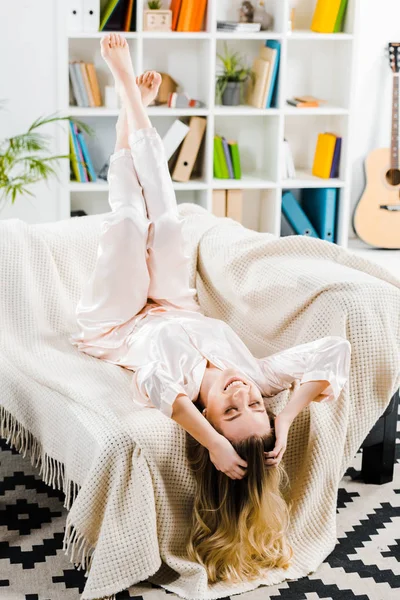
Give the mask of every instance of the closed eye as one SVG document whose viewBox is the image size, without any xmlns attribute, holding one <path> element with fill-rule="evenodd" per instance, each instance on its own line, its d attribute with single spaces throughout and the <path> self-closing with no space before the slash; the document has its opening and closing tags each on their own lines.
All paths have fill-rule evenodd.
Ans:
<svg viewBox="0 0 400 600">
<path fill-rule="evenodd" d="M 231 410 L 237 407 L 229 407 L 229 408 L 225 410 L 224 414 L 226 414 Z M 250 406 L 256 405 L 261 403 L 260 402 L 260 401 L 257 401 L 250 404 Z"/>
</svg>

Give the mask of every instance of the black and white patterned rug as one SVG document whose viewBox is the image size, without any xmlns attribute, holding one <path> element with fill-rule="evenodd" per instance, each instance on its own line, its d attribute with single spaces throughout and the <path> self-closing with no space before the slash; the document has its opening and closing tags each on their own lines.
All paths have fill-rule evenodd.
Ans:
<svg viewBox="0 0 400 600">
<path fill-rule="evenodd" d="M 316 600 L 320 599 L 363 600 L 400 600 L 400 437 L 398 432 L 397 437 L 395 473 L 393 482 L 382 485 L 368 485 L 356 479 L 361 467 L 361 450 L 357 453 L 341 482 L 337 500 L 337 544 L 333 551 L 313 574 L 295 581 L 289 581 L 271 586 L 262 586 L 253 591 L 231 597 L 240 600 Z M 32 466 L 27 454 L 25 458 L 0 439 L 0 600 L 79 600 L 86 581 L 83 570 L 77 570 L 62 550 L 67 510 L 63 507 L 64 494 L 44 484 L 38 476 L 39 469 Z M 117 600 L 132 598 L 150 600 L 170 599 L 179 597 L 146 581 L 117 594 Z"/>
</svg>

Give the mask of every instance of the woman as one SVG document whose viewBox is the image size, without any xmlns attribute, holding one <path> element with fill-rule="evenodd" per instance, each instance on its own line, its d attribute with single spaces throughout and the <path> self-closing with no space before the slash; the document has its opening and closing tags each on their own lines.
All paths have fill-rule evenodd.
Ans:
<svg viewBox="0 0 400 600">
<path fill-rule="evenodd" d="M 113 75 L 123 106 L 118 120 L 115 153 L 111 156 L 108 179 L 111 212 L 106 214 L 102 226 L 96 263 L 76 310 L 79 331 L 69 340 L 85 353 L 132 370 L 133 402 L 141 406 L 155 407 L 181 425 L 189 435 L 189 460 L 198 480 L 192 532 L 187 552 L 206 566 L 210 580 L 258 576 L 262 568 L 288 565 L 291 550 L 283 538 L 288 524 L 288 511 L 279 489 L 284 470 L 280 463 L 286 448 L 288 431 L 295 416 L 312 401 L 328 401 L 338 397 L 348 377 L 350 364 L 350 343 L 341 337 L 328 336 L 261 359 L 256 359 L 227 323 L 205 316 L 195 298 L 196 290 L 189 287 L 188 258 L 184 251 L 182 226 L 161 138 L 149 120 L 145 108 L 157 94 L 162 77 L 154 71 L 135 78 L 127 41 L 120 34 L 109 34 L 101 40 L 101 52 Z M 263 399 L 291 386 L 297 378 L 301 383 L 282 412 L 275 418 Z"/>
</svg>

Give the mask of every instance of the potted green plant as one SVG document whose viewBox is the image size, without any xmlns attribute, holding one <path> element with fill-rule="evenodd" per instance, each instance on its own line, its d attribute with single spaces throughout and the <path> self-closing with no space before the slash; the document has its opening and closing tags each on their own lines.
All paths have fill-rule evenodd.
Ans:
<svg viewBox="0 0 400 600">
<path fill-rule="evenodd" d="M 143 31 L 172 31 L 172 11 L 169 9 L 163 9 L 163 5 L 162 0 L 147 0 L 148 9 L 143 11 Z"/>
<path fill-rule="evenodd" d="M 224 55 L 217 53 L 217 56 L 220 60 L 222 64 L 222 71 L 217 75 L 216 82 L 216 103 L 226 105 L 236 105 L 244 103 L 244 85 L 250 78 L 254 83 L 255 75 L 251 68 L 247 67 L 243 58 L 238 52 L 230 52 L 225 41 L 224 48 Z"/>
<path fill-rule="evenodd" d="M 47 181 L 53 176 L 57 176 L 56 168 L 58 159 L 75 159 L 71 154 L 63 155 L 51 155 L 49 149 L 50 136 L 37 131 L 42 127 L 51 123 L 68 120 L 72 120 L 77 123 L 80 128 L 90 134 L 92 130 L 89 126 L 68 116 L 61 116 L 51 115 L 47 117 L 40 117 L 33 122 L 26 133 L 20 134 L 0 141 L 0 210 L 4 208 L 10 199 L 13 205 L 17 196 L 22 195 L 35 196 L 30 190 L 30 186 L 39 181 Z"/>
</svg>

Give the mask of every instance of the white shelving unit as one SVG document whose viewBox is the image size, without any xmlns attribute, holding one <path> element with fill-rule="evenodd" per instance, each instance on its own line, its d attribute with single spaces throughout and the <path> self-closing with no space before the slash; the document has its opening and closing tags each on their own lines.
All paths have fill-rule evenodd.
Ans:
<svg viewBox="0 0 400 600">
<path fill-rule="evenodd" d="M 296 0 L 296 15 L 292 31 L 288 29 L 291 0 L 269 0 L 267 10 L 274 15 L 274 30 L 253 34 L 221 33 L 216 30 L 217 19 L 238 19 L 239 0 L 207 0 L 206 31 L 197 33 L 159 32 L 154 33 L 142 31 L 144 0 L 135 0 L 137 31 L 124 34 L 128 40 L 136 74 L 151 69 L 169 73 L 190 96 L 205 101 L 205 108 L 191 109 L 170 109 L 166 107 L 149 107 L 148 112 L 154 125 L 162 136 L 175 119 L 199 115 L 207 117 L 206 135 L 203 142 L 201 175 L 186 183 L 173 182 L 178 202 L 195 202 L 211 211 L 213 189 L 242 188 L 246 204 L 244 222 L 245 227 L 280 235 L 281 193 L 289 188 L 296 196 L 301 188 L 316 187 L 339 187 L 336 243 L 347 248 L 350 223 L 351 138 L 354 95 L 353 91 L 359 0 L 349 0 L 343 34 L 320 34 L 309 31 L 316 0 Z M 101 88 L 112 83 L 112 77 L 101 57 L 99 42 L 104 33 L 67 33 L 66 28 L 66 6 L 59 2 L 58 64 L 60 109 L 90 124 L 95 129 L 95 138 L 86 138 L 95 168 L 99 171 L 113 151 L 118 110 L 103 108 L 69 107 L 68 60 L 91 61 L 95 64 Z M 250 106 L 221 106 L 215 104 L 215 78 L 219 68 L 217 53 L 222 52 L 226 41 L 230 50 L 240 51 L 250 67 L 261 46 L 268 38 L 281 41 L 281 55 L 278 78 L 277 107 L 269 109 L 256 109 Z M 69 168 L 65 160 L 62 175 L 63 182 L 59 217 L 68 218 L 72 209 L 83 208 L 88 214 L 109 212 L 106 182 L 84 184 L 69 181 Z M 339 177 L 335 179 L 323 179 L 312 176 L 311 171 L 318 133 L 332 130 L 343 137 Z M 223 180 L 213 178 L 213 134 L 220 134 L 238 141 L 243 175 L 242 180 Z M 284 138 L 290 143 L 296 167 L 297 179 L 282 179 L 279 168 Z M 328 100 L 321 108 L 299 109 L 287 105 L 286 99 L 297 94 L 311 94 Z M 60 142 L 63 151 L 68 152 L 68 137 L 66 128 L 62 130 Z"/>
</svg>

